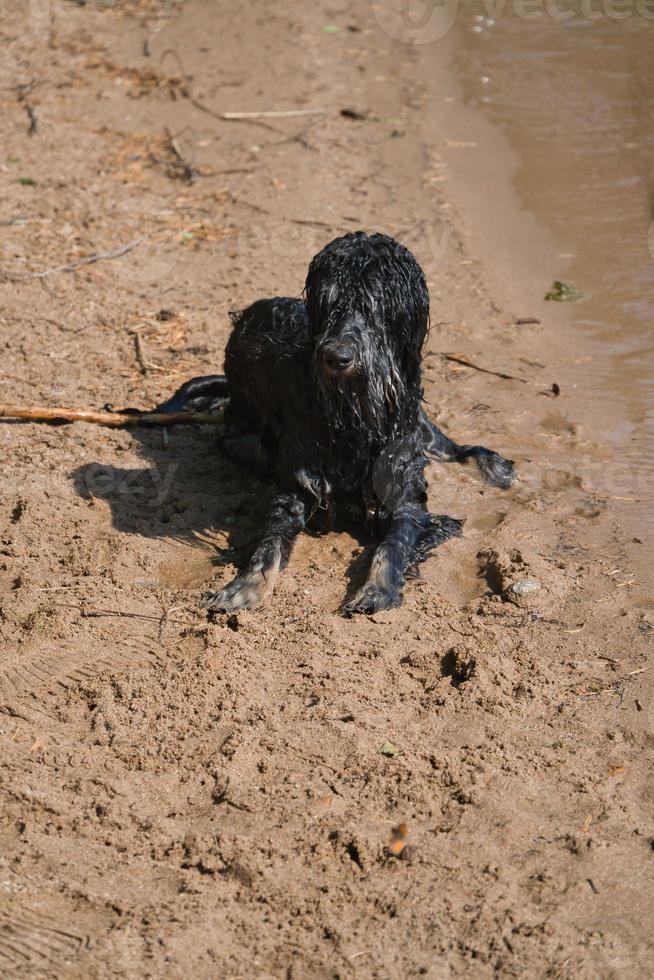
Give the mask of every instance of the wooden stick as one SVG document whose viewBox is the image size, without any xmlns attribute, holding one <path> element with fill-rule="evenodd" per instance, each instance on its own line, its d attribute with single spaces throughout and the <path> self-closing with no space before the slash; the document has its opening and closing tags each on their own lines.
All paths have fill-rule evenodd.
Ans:
<svg viewBox="0 0 654 980">
<path fill-rule="evenodd" d="M 245 120 L 263 118 L 289 118 L 325 114 L 326 110 L 317 108 L 311 109 L 280 110 L 266 111 L 240 112 L 226 112 L 220 113 L 220 117 L 227 121 Z"/>
<path fill-rule="evenodd" d="M 223 413 L 220 409 L 214 413 L 194 412 L 159 413 L 155 412 L 127 413 L 61 408 L 53 408 L 29 406 L 0 405 L 0 418 L 53 422 L 57 421 L 68 422 L 82 422 L 116 428 L 144 425 L 149 426 L 167 426 L 179 424 L 194 424 L 219 425 L 223 424 Z"/>
</svg>

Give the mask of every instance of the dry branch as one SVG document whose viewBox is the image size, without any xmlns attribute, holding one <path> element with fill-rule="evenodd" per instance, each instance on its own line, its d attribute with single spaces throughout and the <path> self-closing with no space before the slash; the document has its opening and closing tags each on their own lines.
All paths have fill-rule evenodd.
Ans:
<svg viewBox="0 0 654 980">
<path fill-rule="evenodd" d="M 190 412 L 165 413 L 147 412 L 113 412 L 73 409 L 59 407 L 53 408 L 30 406 L 0 405 L 0 418 L 50 422 L 82 422 L 116 428 L 144 425 L 149 426 L 170 426 L 180 424 L 194 424 L 221 425 L 223 421 L 223 413 L 219 410 L 214 413 Z"/>
</svg>

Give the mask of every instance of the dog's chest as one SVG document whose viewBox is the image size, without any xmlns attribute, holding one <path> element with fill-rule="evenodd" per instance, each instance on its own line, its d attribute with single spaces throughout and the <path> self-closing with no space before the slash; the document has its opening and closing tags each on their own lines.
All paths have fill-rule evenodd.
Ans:
<svg viewBox="0 0 654 980">
<path fill-rule="evenodd" d="M 356 434 L 351 435 L 341 435 L 337 443 L 333 443 L 328 454 L 327 481 L 331 488 L 332 504 L 337 511 L 351 520 L 362 521 L 367 518 L 376 501 L 372 477 L 375 455 L 374 447 Z"/>
</svg>

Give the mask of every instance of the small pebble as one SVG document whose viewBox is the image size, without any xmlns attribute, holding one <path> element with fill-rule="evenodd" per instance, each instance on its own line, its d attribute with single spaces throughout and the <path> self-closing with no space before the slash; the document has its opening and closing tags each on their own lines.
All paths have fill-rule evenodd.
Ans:
<svg viewBox="0 0 654 980">
<path fill-rule="evenodd" d="M 523 596 L 534 594 L 540 591 L 541 585 L 536 579 L 522 579 L 521 580 L 517 580 L 510 586 L 510 590 L 514 595 Z"/>
</svg>

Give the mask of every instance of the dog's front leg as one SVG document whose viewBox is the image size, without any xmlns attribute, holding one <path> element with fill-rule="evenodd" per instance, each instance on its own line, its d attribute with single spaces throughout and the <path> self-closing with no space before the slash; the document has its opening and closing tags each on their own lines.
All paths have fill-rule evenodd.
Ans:
<svg viewBox="0 0 654 980">
<path fill-rule="evenodd" d="M 431 550 L 448 538 L 461 534 L 461 522 L 443 515 L 433 515 L 417 505 L 409 505 L 398 509 L 393 513 L 387 534 L 374 551 L 367 580 L 350 601 L 343 605 L 342 611 L 347 616 L 357 613 L 371 613 L 400 606 L 407 571 L 426 558 Z"/>
<path fill-rule="evenodd" d="M 260 541 L 247 566 L 234 580 L 218 591 L 207 593 L 202 603 L 204 607 L 215 611 L 230 612 L 258 607 L 272 592 L 279 574 L 287 564 L 294 541 L 304 528 L 311 512 L 309 498 L 301 493 L 279 495 L 273 500 Z"/>
</svg>

